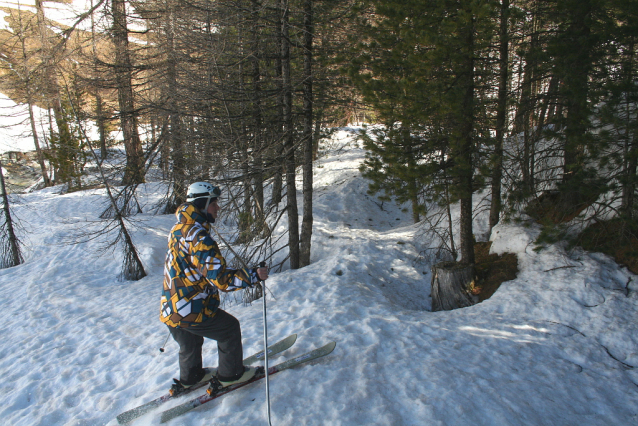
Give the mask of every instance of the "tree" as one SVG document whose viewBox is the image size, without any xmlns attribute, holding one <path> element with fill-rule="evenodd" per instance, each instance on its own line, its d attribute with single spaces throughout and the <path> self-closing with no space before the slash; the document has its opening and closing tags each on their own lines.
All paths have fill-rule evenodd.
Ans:
<svg viewBox="0 0 638 426">
<path fill-rule="evenodd" d="M 108 139 L 107 130 L 107 121 L 106 104 L 101 93 L 101 88 L 99 85 L 95 84 L 93 88 L 93 92 L 95 99 L 95 119 L 99 134 L 100 158 L 102 161 L 106 159 L 108 155 L 107 150 L 107 143 Z M 97 80 L 99 78 L 98 53 L 98 43 L 95 19 L 94 0 L 91 0 L 91 38 L 90 36 L 91 44 L 92 61 L 94 73 L 93 80 Z"/>
<path fill-rule="evenodd" d="M 406 121 L 399 124 L 385 123 L 386 130 L 376 129 L 364 132 L 362 136 L 366 150 L 366 157 L 360 169 L 364 177 L 370 179 L 369 194 L 375 194 L 383 190 L 384 194 L 379 198 L 384 201 L 391 201 L 393 196 L 398 203 L 411 203 L 413 222 L 418 223 L 421 219 L 421 215 L 426 213 L 425 204 L 424 187 L 433 182 L 432 176 L 426 172 L 427 164 L 418 164 L 418 160 L 423 154 L 423 148 L 429 146 L 428 142 L 433 142 L 423 137 L 419 138 L 412 134 L 412 128 Z"/>
<path fill-rule="evenodd" d="M 565 114 L 561 121 L 561 136 L 563 140 L 563 175 L 561 185 L 564 206 L 580 205 L 591 198 L 596 199 L 601 190 L 592 179 L 593 171 L 587 170 L 586 157 L 595 142 L 591 129 L 591 111 L 593 88 L 590 78 L 600 53 L 600 34 L 596 34 L 592 27 L 599 14 L 603 13 L 601 6 L 603 2 L 587 1 L 565 1 L 556 3 L 559 16 L 558 33 L 548 46 L 548 50 L 553 57 L 554 71 L 561 82 L 559 94 L 564 106 Z"/>
<path fill-rule="evenodd" d="M 144 156 L 142 150 L 141 140 L 138 131 L 138 113 L 135 107 L 133 84 L 133 66 L 131 60 L 128 36 L 126 4 L 125 0 L 112 0 L 112 38 L 115 49 L 115 61 L 114 65 L 117 85 L 120 120 L 126 154 L 126 164 L 122 183 L 126 185 L 130 184 L 143 183 L 145 178 L 143 174 L 144 168 Z"/>
<path fill-rule="evenodd" d="M 635 219 L 635 203 L 638 161 L 638 84 L 638 56 L 636 52 L 638 37 L 638 26 L 636 22 L 636 1 L 626 3 L 620 2 L 615 7 L 615 16 L 618 26 L 613 30 L 614 48 L 609 63 L 610 70 L 609 77 L 603 84 L 604 92 L 600 116 L 601 138 L 603 145 L 601 163 L 610 173 L 610 188 L 619 194 L 620 202 L 619 215 L 622 219 L 630 222 Z"/>
<path fill-rule="evenodd" d="M 136 281 L 146 276 L 145 270 L 126 224 L 126 217 L 128 214 L 124 210 L 130 206 L 128 198 L 122 203 L 118 203 L 119 198 L 112 190 L 96 151 L 82 126 L 79 117 L 79 111 L 74 109 L 73 113 L 78 118 L 77 123 L 82 136 L 90 151 L 97 166 L 99 174 L 107 195 L 112 213 L 111 219 L 106 222 L 102 230 L 97 232 L 98 235 L 109 234 L 111 231 L 116 230 L 117 236 L 112 243 L 108 244 L 108 248 L 121 246 L 123 255 L 122 268 L 120 274 L 120 278 L 127 280 Z M 125 197 L 134 192 L 135 188 L 128 192 L 126 187 L 123 192 Z M 92 240 L 96 236 L 92 234 L 87 237 Z"/>
<path fill-rule="evenodd" d="M 502 180 L 503 154 L 503 144 L 507 128 L 507 103 L 509 88 L 509 28 L 510 4 L 509 0 L 501 0 L 499 35 L 499 74 L 496 121 L 493 162 L 492 167 L 491 197 L 489 223 L 490 231 L 499 221 L 502 208 L 501 190 Z"/>
<path fill-rule="evenodd" d="M 474 240 L 472 224 L 472 194 L 477 188 L 475 177 L 478 165 L 479 147 L 485 144 L 488 124 L 480 118 L 487 115 L 477 88 L 479 81 L 489 81 L 490 75 L 481 75 L 490 71 L 488 54 L 497 10 L 493 2 L 484 1 L 386 2 L 372 0 L 359 2 L 364 7 L 372 7 L 375 13 L 363 23 L 364 39 L 357 46 L 358 53 L 350 70 L 355 83 L 390 129 L 402 128 L 394 134 L 402 136 L 388 142 L 397 146 L 393 152 L 401 153 L 407 159 L 395 162 L 407 166 L 411 173 L 418 173 L 419 168 L 411 164 L 406 157 L 412 157 L 422 164 L 439 165 L 439 169 L 445 169 L 451 185 L 442 187 L 450 190 L 451 201 L 458 200 L 461 206 L 460 229 L 462 262 L 472 265 L 474 261 Z M 446 143 L 447 160 L 439 162 L 440 142 Z M 396 173 L 396 164 L 384 163 L 380 170 Z"/>
<path fill-rule="evenodd" d="M 288 225 L 288 243 L 290 255 L 289 259 L 291 270 L 300 268 L 299 234 L 296 179 L 296 166 L 294 136 L 293 119 L 292 113 L 293 107 L 290 46 L 290 41 L 289 0 L 280 0 L 281 26 L 281 51 L 283 98 L 283 144 L 285 163 Z"/>
<path fill-rule="evenodd" d="M 42 70 L 43 66 L 38 23 L 36 15 L 25 11 L 18 5 L 17 9 L 6 9 L 7 15 L 6 19 L 9 25 L 6 29 L 0 31 L 0 61 L 2 65 L 2 91 L 17 102 L 26 104 L 29 115 L 29 123 L 40 169 L 45 186 L 51 186 L 51 181 L 45 161 L 45 155 L 37 129 L 37 123 L 33 108 L 37 105 L 44 106 L 45 96 L 38 96 L 43 86 Z"/>
<path fill-rule="evenodd" d="M 48 27 L 42 0 L 36 0 L 35 2 L 37 21 L 39 32 L 43 71 L 43 87 L 48 108 L 53 110 L 56 127 L 55 133 L 58 147 L 62 147 L 64 155 L 73 150 L 75 142 L 72 135 L 63 109 L 60 85 L 58 78 L 58 65 L 59 57 L 63 48 L 63 44 L 59 43 L 55 44 L 50 43 L 50 40 L 55 40 L 59 37 Z M 63 158 L 58 161 L 58 165 L 62 165 L 62 170 L 56 168 L 54 180 L 63 182 L 70 183 L 71 175 L 67 169 L 67 160 Z M 51 156 L 55 157 L 58 153 L 56 149 L 52 149 Z M 57 174 L 61 174 L 60 178 Z"/>
<path fill-rule="evenodd" d="M 45 156 L 40 144 L 34 112 L 35 99 L 34 98 L 34 74 L 29 63 L 31 54 L 27 46 L 28 42 L 27 37 L 28 37 L 26 29 L 33 24 L 33 20 L 27 23 L 23 22 L 23 13 L 18 6 L 17 20 L 18 22 L 16 34 L 20 41 L 20 46 L 22 65 L 22 78 L 26 103 L 28 108 L 30 125 L 35 148 L 42 175 L 44 186 L 47 187 L 51 185 L 51 180 L 48 174 L 45 162 Z"/>
<path fill-rule="evenodd" d="M 313 0 L 305 0 L 303 14 L 304 42 L 303 47 L 304 51 L 303 72 L 303 130 L 302 134 L 303 148 L 303 215 L 300 239 L 300 267 L 310 265 L 311 243 L 313 220 L 313 156 L 314 152 L 313 133 L 313 39 L 314 35 L 313 18 Z"/>
<path fill-rule="evenodd" d="M 15 224 L 11 214 L 10 204 L 5 182 L 2 166 L 2 162 L 0 160 L 0 189 L 2 192 L 2 222 L 0 226 L 0 268 L 6 268 L 19 265 L 24 261 L 21 253 L 20 244 L 15 232 Z"/>
</svg>

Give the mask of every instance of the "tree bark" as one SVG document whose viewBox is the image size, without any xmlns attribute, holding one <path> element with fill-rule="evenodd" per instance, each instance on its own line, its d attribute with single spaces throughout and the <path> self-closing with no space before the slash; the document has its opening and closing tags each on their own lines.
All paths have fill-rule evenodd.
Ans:
<svg viewBox="0 0 638 426">
<path fill-rule="evenodd" d="M 8 239 L 9 249 L 8 258 L 6 264 L 4 264 L 5 257 L 3 252 L 2 255 L 2 267 L 9 267 L 16 266 L 24 262 L 21 253 L 16 236 L 14 231 L 13 222 L 11 215 L 9 201 L 4 179 L 4 175 L 2 171 L 2 163 L 0 160 L 0 189 L 2 192 L 3 207 L 5 219 L 4 227 L 8 235 L 4 236 Z"/>
<path fill-rule="evenodd" d="M 591 39 L 591 15 L 593 7 L 591 0 L 581 0 L 573 10 L 572 21 L 567 30 L 564 48 L 569 50 L 569 54 L 562 58 L 563 86 L 565 104 L 567 109 L 565 120 L 564 175 L 563 182 L 569 182 L 579 175 L 584 166 L 585 137 L 589 121 L 588 99 L 589 93 L 589 76 L 592 58 L 590 50 L 592 46 Z M 578 200 L 578 194 L 571 190 L 569 196 L 573 200 Z M 581 182 L 575 182 L 576 186 Z"/>
<path fill-rule="evenodd" d="M 283 38 L 283 18 L 282 13 L 277 13 L 276 22 L 278 28 L 276 32 L 276 42 L 279 47 L 280 53 L 276 55 L 275 66 L 275 78 L 278 84 L 277 110 L 279 120 L 277 120 L 279 125 L 278 134 L 284 134 L 284 84 L 282 72 L 283 68 L 282 64 L 283 60 L 282 54 Z M 283 161 L 280 161 L 284 154 L 284 148 L 282 143 L 278 143 L 274 149 L 272 154 L 273 181 L 272 198 L 271 203 L 277 206 L 282 200 L 283 176 L 285 167 Z M 280 0 L 280 4 L 284 3 Z"/>
<path fill-rule="evenodd" d="M 19 12 L 20 28 L 20 39 L 22 52 L 24 80 L 25 84 L 25 90 L 27 101 L 32 136 L 36 150 L 37 157 L 40 167 L 45 187 L 51 186 L 51 182 L 46 168 L 44 154 L 40 146 L 38 135 L 37 128 L 33 111 L 33 99 L 31 81 L 32 79 L 28 64 L 28 59 L 26 43 L 26 37 L 22 23 L 22 14 Z"/>
<path fill-rule="evenodd" d="M 263 159 L 262 150 L 263 148 L 261 102 L 262 93 L 261 86 L 261 73 L 259 61 L 260 56 L 259 29 L 259 13 L 261 5 L 258 0 L 252 0 L 251 23 L 251 43 L 252 43 L 250 59 L 251 65 L 252 93 L 253 143 L 254 161 L 252 173 L 253 173 L 253 180 L 255 204 L 255 219 L 261 231 L 267 227 L 264 216 Z"/>
<path fill-rule="evenodd" d="M 44 71 L 44 89 L 46 93 L 47 101 L 53 111 L 58 133 L 58 140 L 60 146 L 66 145 L 70 142 L 71 136 L 67 121 L 64 117 L 60 94 L 59 84 L 51 55 L 53 51 L 48 42 L 49 38 L 47 33 L 46 22 L 42 0 L 35 0 L 37 23 L 38 23 L 41 47 L 43 53 Z M 70 181 L 70 174 L 67 168 L 57 167 L 54 173 L 56 179 L 61 176 L 64 181 Z M 59 150 L 52 151 L 53 155 L 58 156 L 62 155 Z M 59 159 L 58 164 L 68 164 L 64 159 Z M 53 129 L 51 125 L 51 135 L 53 135 Z"/>
<path fill-rule="evenodd" d="M 96 123 L 98 128 L 100 145 L 100 156 L 101 160 L 105 160 L 108 156 L 107 147 L 107 136 L 104 112 L 104 103 L 100 93 L 100 89 L 97 85 L 94 89 L 94 94 L 96 105 Z M 91 15 L 91 33 L 92 51 L 96 64 L 98 59 L 98 55 L 96 43 L 96 36 L 94 15 L 94 11 Z M 93 0 L 91 0 L 91 9 L 93 9 Z M 96 76 L 97 74 L 97 65 L 96 67 Z"/>
<path fill-rule="evenodd" d="M 474 19 L 470 11 L 467 25 L 465 29 L 464 61 L 461 65 L 461 76 L 460 81 L 464 88 L 464 94 L 461 106 L 461 131 L 459 149 L 457 154 L 460 203 L 460 222 L 461 252 L 462 261 L 469 264 L 474 264 L 474 243 L 472 219 L 472 210 L 473 176 L 474 172 L 473 159 L 474 142 L 473 138 L 474 120 Z"/>
<path fill-rule="evenodd" d="M 313 223 L 313 155 L 314 151 L 313 136 L 313 78 L 312 73 L 313 51 L 313 0 L 305 0 L 304 5 L 304 73 L 303 93 L 304 97 L 303 106 L 304 125 L 303 132 L 304 150 L 303 173 L 303 213 L 300 243 L 300 267 L 310 265 L 312 231 Z"/>
<path fill-rule="evenodd" d="M 638 164 L 638 148 L 635 139 L 635 133 L 630 130 L 635 119 L 632 119 L 632 111 L 634 107 L 628 95 L 624 102 L 624 120 L 625 124 L 624 149 L 625 159 L 623 163 L 623 172 L 624 176 L 622 188 L 621 206 L 620 209 L 622 213 L 627 219 L 634 219 L 634 204 L 637 175 L 636 175 Z M 635 44 L 633 38 L 628 49 L 628 57 L 624 66 L 625 81 L 627 85 L 631 85 L 632 83 L 634 57 L 635 53 Z"/>
<path fill-rule="evenodd" d="M 184 144 L 182 120 L 179 104 L 179 100 L 177 76 L 177 62 L 175 44 L 175 2 L 170 2 L 166 25 L 167 66 L 166 83 L 166 88 L 168 96 L 168 103 L 170 131 L 170 141 L 172 162 L 173 166 L 172 175 L 173 180 L 171 202 L 166 208 L 172 212 L 186 200 L 186 179 L 184 153 Z"/>
<path fill-rule="evenodd" d="M 126 7 L 126 2 L 122 0 L 112 0 L 112 9 L 113 21 L 112 32 L 115 49 L 115 69 L 121 127 L 123 136 L 126 154 L 126 165 L 123 180 L 124 185 L 144 183 L 144 157 L 138 129 L 137 113 L 135 109 L 132 79 L 132 67 L 129 49 Z"/>
<path fill-rule="evenodd" d="M 284 146 L 286 181 L 287 208 L 288 218 L 288 230 L 289 257 L 291 269 L 298 269 L 300 265 L 299 231 L 296 182 L 296 171 L 294 137 L 293 129 L 292 110 L 292 94 L 290 48 L 289 27 L 289 10 L 288 0 L 281 0 L 282 25 L 281 29 L 282 33 L 282 42 L 281 47 L 283 88 L 284 86 L 283 99 L 284 141 Z"/>
<path fill-rule="evenodd" d="M 490 232 L 495 225 L 499 222 L 502 206 L 501 191 L 503 159 L 503 144 L 506 127 L 507 97 L 508 99 L 508 81 L 509 69 L 508 65 L 509 29 L 509 0 L 501 0 L 500 28 L 499 67 L 499 81 L 496 124 L 496 136 L 491 187 L 491 200 L 489 220 L 489 226 Z"/>
<path fill-rule="evenodd" d="M 471 293 L 471 289 L 474 284 L 474 265 L 454 262 L 442 262 L 432 266 L 431 296 L 432 298 L 432 311 L 451 310 L 470 306 L 478 303 L 478 297 Z"/>
</svg>

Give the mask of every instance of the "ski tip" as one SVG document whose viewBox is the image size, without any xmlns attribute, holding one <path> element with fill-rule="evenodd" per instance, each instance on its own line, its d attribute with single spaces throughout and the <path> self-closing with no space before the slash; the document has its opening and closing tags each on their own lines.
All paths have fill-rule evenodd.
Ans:
<svg viewBox="0 0 638 426">
<path fill-rule="evenodd" d="M 335 348 L 336 347 L 336 343 L 337 342 L 333 341 L 325 345 L 324 346 L 324 347 L 327 353 L 331 353 Z"/>
</svg>

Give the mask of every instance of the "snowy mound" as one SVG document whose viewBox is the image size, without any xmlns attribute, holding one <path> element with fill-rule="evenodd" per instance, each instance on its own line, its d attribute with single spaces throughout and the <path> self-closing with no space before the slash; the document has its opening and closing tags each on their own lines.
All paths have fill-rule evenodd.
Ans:
<svg viewBox="0 0 638 426">
<path fill-rule="evenodd" d="M 315 170 L 315 202 L 312 265 L 299 270 L 272 274 L 269 284 L 268 327 L 271 342 L 298 332 L 296 345 L 271 360 L 275 363 L 335 340 L 338 346 L 328 357 L 274 376 L 269 384 L 274 425 L 511 425 L 575 425 L 636 424 L 638 411 L 638 287 L 635 276 L 603 255 L 582 253 L 579 258 L 568 257 L 558 246 L 536 253 L 531 243 L 538 231 L 533 225 L 500 224 L 493 234 L 492 252 L 516 252 L 521 270 L 517 279 L 504 283 L 492 298 L 474 307 L 447 312 L 430 312 L 430 267 L 419 254 L 428 241 L 420 241 L 409 215 L 396 206 L 366 195 L 367 185 L 357 170 L 364 154 L 346 131 L 338 133 Z M 168 333 L 159 320 L 159 302 L 166 237 L 174 216 L 141 215 L 133 236 L 149 276 L 137 282 L 118 282 L 119 254 L 99 253 L 100 241 L 88 240 L 70 246 L 64 242 L 78 239 L 80 231 L 89 229 L 105 207 L 101 190 L 60 195 L 45 190 L 22 196 L 14 211 L 25 227 L 27 263 L 0 271 L 0 284 L 4 294 L 0 306 L 5 315 L 0 352 L 0 371 L 5 401 L 0 411 L 5 424 L 30 426 L 115 424 L 116 415 L 165 393 L 178 371 L 176 343 L 169 339 L 163 354 L 158 351 Z M 175 425 L 263 425 L 265 417 L 263 382 L 237 391 L 170 422 Z M 262 305 L 233 305 L 227 309 L 241 321 L 245 356 L 262 349 Z M 162 195 L 158 184 L 147 184 L 141 196 L 150 204 Z M 216 345 L 208 341 L 204 347 L 205 364 L 216 365 Z M 157 412 L 138 420 L 137 424 L 157 424 Z M 485 217 L 477 217 L 476 228 L 484 227 Z"/>
</svg>

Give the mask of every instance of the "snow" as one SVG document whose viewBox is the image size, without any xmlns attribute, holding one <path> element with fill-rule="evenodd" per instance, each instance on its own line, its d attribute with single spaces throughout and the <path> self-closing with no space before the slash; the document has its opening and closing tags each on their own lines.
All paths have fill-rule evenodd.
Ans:
<svg viewBox="0 0 638 426">
<path fill-rule="evenodd" d="M 36 150 L 30 129 L 27 105 L 18 105 L 7 96 L 0 93 L 0 153 L 11 151 L 25 152 Z M 34 114 L 38 119 L 39 126 L 43 124 L 43 112 L 40 108 L 34 107 Z"/>
<path fill-rule="evenodd" d="M 430 312 L 430 265 L 419 254 L 430 241 L 419 241 L 418 228 L 401 208 L 366 195 L 367 184 L 357 171 L 365 153 L 352 140 L 352 129 L 345 129 L 332 136 L 315 168 L 315 198 L 312 265 L 302 269 L 273 272 L 268 282 L 268 329 L 271 343 L 295 332 L 300 335 L 295 345 L 270 361 L 277 363 L 335 340 L 337 349 L 327 357 L 273 376 L 270 383 L 272 425 L 625 425 L 638 424 L 638 288 L 635 276 L 606 256 L 583 252 L 568 256 L 559 245 L 535 252 L 533 242 L 539 227 L 526 220 L 498 225 L 492 237 L 494 253 L 513 252 L 518 256 L 520 272 L 515 280 L 504 283 L 489 300 L 468 308 L 445 312 Z M 101 189 L 60 195 L 53 188 L 20 196 L 13 210 L 24 226 L 26 264 L 0 271 L 1 311 L 5 314 L 0 351 L 1 394 L 5 395 L 0 414 L 6 424 L 31 426 L 70 425 L 114 425 L 116 415 L 165 393 L 177 371 L 178 345 L 169 338 L 164 354 L 157 351 L 169 334 L 158 318 L 166 237 L 175 217 L 144 214 L 131 230 L 149 276 L 137 282 L 119 282 L 120 251 L 100 253 L 103 242 L 95 240 L 66 244 L 94 225 L 106 204 Z M 169 425 L 265 425 L 265 384 L 259 382 L 172 420 Z M 263 348 L 262 304 L 259 300 L 251 306 L 231 305 L 226 309 L 241 321 L 245 357 Z M 161 184 L 146 184 L 140 197 L 148 207 L 162 195 Z M 204 344 L 205 364 L 216 366 L 216 345 L 210 341 Z M 136 421 L 138 425 L 158 424 L 158 411 Z M 485 212 L 476 217 L 477 236 L 485 231 Z"/>
<path fill-rule="evenodd" d="M 48 1 L 44 0 L 43 5 L 44 13 L 47 18 L 67 26 L 71 26 L 77 23 L 78 16 L 91 9 L 91 0 L 78 0 Z M 28 11 L 36 13 L 35 0 L 24 0 L 14 1 L 0 1 L 0 7 L 4 7 L 16 9 L 19 7 L 22 10 Z M 6 14 L 5 12 L 0 12 L 0 29 L 8 28 L 8 25 L 3 18 Z M 81 23 L 78 28 L 85 29 L 91 28 L 89 23 Z M 97 4 L 97 0 L 93 0 L 93 4 Z"/>
</svg>

